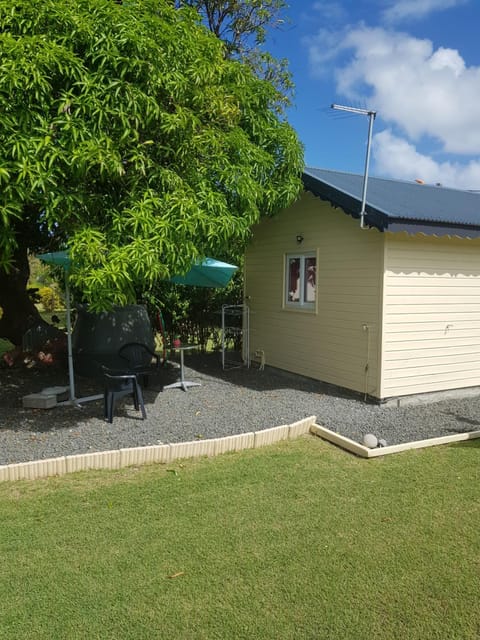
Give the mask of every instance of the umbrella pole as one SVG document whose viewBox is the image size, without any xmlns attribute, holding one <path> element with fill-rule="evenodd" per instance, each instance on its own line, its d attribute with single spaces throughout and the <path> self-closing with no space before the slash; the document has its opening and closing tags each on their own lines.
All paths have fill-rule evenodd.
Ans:
<svg viewBox="0 0 480 640">
<path fill-rule="evenodd" d="M 68 364 L 69 376 L 70 402 L 75 402 L 75 390 L 74 375 L 73 362 L 72 339 L 70 296 L 68 280 L 68 269 L 65 272 L 65 284 L 66 306 L 67 341 Z"/>
</svg>

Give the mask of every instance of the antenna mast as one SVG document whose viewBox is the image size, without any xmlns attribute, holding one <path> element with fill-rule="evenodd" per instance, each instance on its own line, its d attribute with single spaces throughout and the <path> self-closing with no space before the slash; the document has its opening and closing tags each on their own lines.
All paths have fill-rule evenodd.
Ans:
<svg viewBox="0 0 480 640">
<path fill-rule="evenodd" d="M 377 112 L 372 110 L 363 109 L 344 105 L 332 104 L 331 108 L 335 110 L 339 110 L 361 115 L 365 115 L 369 117 L 368 138 L 364 172 L 362 192 L 362 199 L 360 215 L 360 227 L 363 229 L 367 228 L 364 223 L 366 212 L 365 210 L 369 167 L 371 144 L 372 139 L 373 125 Z"/>
</svg>

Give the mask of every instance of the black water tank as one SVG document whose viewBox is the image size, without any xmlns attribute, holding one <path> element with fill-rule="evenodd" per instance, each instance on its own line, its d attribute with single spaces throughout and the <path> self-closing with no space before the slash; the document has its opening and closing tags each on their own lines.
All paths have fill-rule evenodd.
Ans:
<svg viewBox="0 0 480 640">
<path fill-rule="evenodd" d="M 150 349 L 154 350 L 154 332 L 145 307 L 140 305 L 130 305 L 122 307 L 115 307 L 112 311 L 95 314 L 88 311 L 87 307 L 79 307 L 75 324 L 72 335 L 72 342 L 75 372 L 82 376 L 95 377 L 102 374 L 101 368 L 102 365 L 112 368 L 120 368 L 125 366 L 125 361 L 118 356 L 119 348 L 130 342 L 138 342 L 147 345 Z"/>
</svg>

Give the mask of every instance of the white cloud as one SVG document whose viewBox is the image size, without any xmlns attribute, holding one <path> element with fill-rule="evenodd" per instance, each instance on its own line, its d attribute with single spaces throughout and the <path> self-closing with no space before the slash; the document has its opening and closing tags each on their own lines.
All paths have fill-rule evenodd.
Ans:
<svg viewBox="0 0 480 640">
<path fill-rule="evenodd" d="M 321 15 L 325 19 L 329 21 L 339 21 L 345 19 L 347 14 L 343 5 L 338 2 L 334 2 L 322 0 L 313 3 L 313 9 Z"/>
<path fill-rule="evenodd" d="M 308 42 L 310 60 L 315 73 L 334 69 L 337 96 L 348 100 L 351 104 L 377 110 L 378 116 L 375 125 L 374 170 L 392 177 L 410 179 L 421 178 L 428 182 L 439 183 L 460 188 L 480 189 L 480 119 L 477 114 L 480 101 L 480 67 L 467 65 L 460 52 L 454 49 L 442 47 L 435 48 L 430 40 L 416 38 L 406 33 L 380 27 L 374 28 L 361 25 L 339 32 L 323 30 Z M 426 142 L 429 150 L 436 149 L 436 154 L 431 158 L 425 150 Z M 390 128 L 378 133 L 383 121 Z M 408 2 L 399 2 L 396 6 L 406 6 Z M 419 5 L 424 6 L 425 2 L 418 0 Z M 430 5 L 441 6 L 439 1 Z"/>
<path fill-rule="evenodd" d="M 399 0 L 394 2 L 383 12 L 382 16 L 385 21 L 389 23 L 394 23 L 409 19 L 414 19 L 418 20 L 426 17 L 430 14 L 436 11 L 449 9 L 464 4 L 466 0 Z"/>
<path fill-rule="evenodd" d="M 384 130 L 374 136 L 373 145 L 373 156 L 375 160 L 377 170 L 383 175 L 387 175 L 399 179 L 412 180 L 421 179 L 430 184 L 440 184 L 461 189 L 480 189 L 480 160 L 472 160 L 466 164 L 458 162 L 447 161 L 437 162 L 433 158 L 421 153 L 408 141 L 395 135 L 389 130 Z"/>
<path fill-rule="evenodd" d="M 341 55 L 354 53 L 348 62 L 336 70 L 337 93 L 355 102 L 377 110 L 382 119 L 404 131 L 411 140 L 418 141 L 424 136 L 432 137 L 444 152 L 475 155 L 480 153 L 480 119 L 477 114 L 480 101 L 480 67 L 468 67 L 458 51 L 441 47 L 434 50 L 431 40 L 414 38 L 407 34 L 383 29 L 361 26 L 342 33 L 321 32 L 316 40 L 310 42 L 310 59 L 313 66 L 320 69 Z"/>
<path fill-rule="evenodd" d="M 342 43 L 338 33 L 324 29 L 320 29 L 315 37 L 307 37 L 303 39 L 303 43 L 308 47 L 309 63 L 314 75 L 320 76 L 332 70 L 325 63 L 334 60 L 340 53 L 342 49 Z"/>
</svg>

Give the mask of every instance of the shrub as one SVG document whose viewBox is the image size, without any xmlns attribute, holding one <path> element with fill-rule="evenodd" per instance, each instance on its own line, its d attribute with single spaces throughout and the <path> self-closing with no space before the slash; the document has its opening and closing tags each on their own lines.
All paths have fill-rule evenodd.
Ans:
<svg viewBox="0 0 480 640">
<path fill-rule="evenodd" d="M 61 302 L 60 296 L 58 294 L 52 287 L 43 287 L 39 289 L 39 293 L 40 301 L 46 311 L 52 312 L 53 311 L 60 306 Z"/>
</svg>

